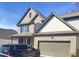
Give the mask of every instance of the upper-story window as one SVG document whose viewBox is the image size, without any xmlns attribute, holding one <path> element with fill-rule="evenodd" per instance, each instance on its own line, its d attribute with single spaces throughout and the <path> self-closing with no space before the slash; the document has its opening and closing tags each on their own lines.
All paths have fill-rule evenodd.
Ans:
<svg viewBox="0 0 79 59">
<path fill-rule="evenodd" d="M 32 13 L 30 11 L 29 16 L 30 19 L 32 17 Z"/>
<path fill-rule="evenodd" d="M 36 31 L 39 27 L 41 24 L 42 23 L 35 23 L 34 26 L 34 31 Z"/>
<path fill-rule="evenodd" d="M 23 33 L 29 32 L 29 26 L 27 25 L 23 26 L 22 25 L 21 32 L 25 32 Z"/>
</svg>

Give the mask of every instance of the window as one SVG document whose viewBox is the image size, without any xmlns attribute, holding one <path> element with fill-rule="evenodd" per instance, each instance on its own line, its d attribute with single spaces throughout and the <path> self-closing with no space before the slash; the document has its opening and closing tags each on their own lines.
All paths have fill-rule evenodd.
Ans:
<svg viewBox="0 0 79 59">
<path fill-rule="evenodd" d="M 42 23 L 35 23 L 34 26 L 34 31 L 36 31 L 39 27 L 41 24 Z"/>
<path fill-rule="evenodd" d="M 27 25 L 23 26 L 22 25 L 21 32 L 29 32 L 29 26 Z"/>
<path fill-rule="evenodd" d="M 29 18 L 31 18 L 31 11 L 29 14 Z"/>
</svg>

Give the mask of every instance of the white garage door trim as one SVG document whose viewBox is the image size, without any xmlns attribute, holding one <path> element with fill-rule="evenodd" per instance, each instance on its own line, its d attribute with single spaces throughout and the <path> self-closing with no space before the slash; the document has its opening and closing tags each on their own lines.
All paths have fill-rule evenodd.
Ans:
<svg viewBox="0 0 79 59">
<path fill-rule="evenodd" d="M 42 50 L 40 49 L 40 46 L 42 46 L 42 45 L 40 45 L 40 43 L 53 43 L 55 45 L 54 43 L 56 43 L 57 44 L 58 43 L 59 46 L 57 46 L 56 48 L 60 46 L 61 48 L 60 49 L 62 50 L 63 49 L 67 50 L 69 54 L 70 53 L 70 48 L 69 45 L 70 45 L 70 41 L 38 41 L 38 47 L 39 49 Z M 66 49 L 62 47 L 63 45 L 62 46 L 60 44 L 64 43 L 64 46 L 66 46 L 69 47 L 69 48 Z M 63 54 L 60 54 L 64 56 L 70 56 L 70 54 L 69 55 L 63 55 Z M 52 55 L 45 55 L 45 56 L 52 56 Z M 49 51 L 51 48 L 48 48 Z M 57 49 L 57 51 L 60 51 Z M 65 53 L 65 52 L 62 52 L 62 53 Z M 44 54 L 41 54 L 41 55 L 44 55 Z M 59 53 L 57 52 L 57 54 Z M 61 58 L 62 56 L 60 56 Z M 53 49 L 56 50 L 56 49 Z M 46 52 L 47 50 L 46 51 L 44 50 Z M 68 43 L 69 43 L 69 44 Z M 68 46 L 67 46 L 68 45 Z M 52 46 L 53 47 L 53 46 Z M 45 47 L 46 48 L 46 47 Z M 55 47 L 54 47 L 55 48 Z M 40 51 L 41 52 L 41 51 Z M 56 52 L 56 51 L 55 51 Z M 50 52 L 49 52 L 50 53 Z M 54 57 L 55 57 L 55 56 Z"/>
</svg>

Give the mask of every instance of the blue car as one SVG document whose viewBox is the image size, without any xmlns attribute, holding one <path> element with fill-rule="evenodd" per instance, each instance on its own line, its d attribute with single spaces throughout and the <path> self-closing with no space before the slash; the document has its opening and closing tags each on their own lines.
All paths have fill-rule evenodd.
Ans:
<svg viewBox="0 0 79 59">
<path fill-rule="evenodd" d="M 40 55 L 40 51 L 37 49 L 36 49 L 29 45 L 17 44 L 11 44 L 9 45 L 2 45 L 0 49 L 0 53 L 3 53 L 13 57 L 39 57 Z"/>
</svg>

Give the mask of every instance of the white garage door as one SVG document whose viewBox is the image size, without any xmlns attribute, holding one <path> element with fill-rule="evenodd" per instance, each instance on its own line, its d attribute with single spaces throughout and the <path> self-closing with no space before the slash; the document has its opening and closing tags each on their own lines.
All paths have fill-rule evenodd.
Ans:
<svg viewBox="0 0 79 59">
<path fill-rule="evenodd" d="M 70 42 L 69 41 L 65 42 L 67 41 L 56 41 L 50 42 L 46 41 L 48 42 L 43 41 L 45 42 L 41 41 L 39 43 L 39 47 L 41 54 L 42 55 L 47 56 L 51 56 L 58 57 L 56 56 L 61 57 L 70 56 L 70 47 L 69 49 L 70 45 Z"/>
</svg>

